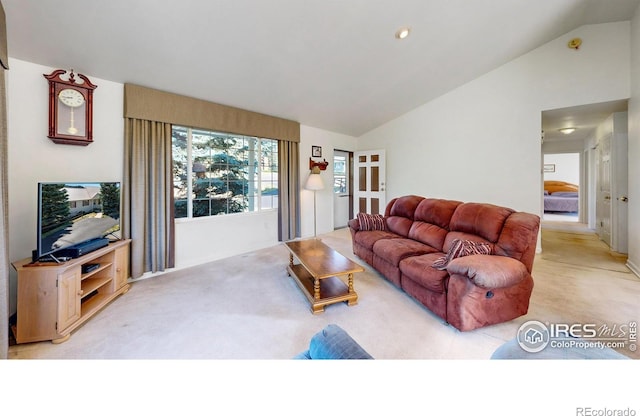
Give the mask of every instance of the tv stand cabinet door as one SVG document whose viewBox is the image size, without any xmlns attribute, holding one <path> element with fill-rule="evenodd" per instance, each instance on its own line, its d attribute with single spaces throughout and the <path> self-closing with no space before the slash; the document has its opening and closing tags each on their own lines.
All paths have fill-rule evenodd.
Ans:
<svg viewBox="0 0 640 416">
<path fill-rule="evenodd" d="M 114 265 L 115 267 L 115 284 L 114 291 L 118 290 L 127 284 L 127 281 L 129 277 L 129 242 L 115 249 Z"/>
<path fill-rule="evenodd" d="M 58 317 L 57 330 L 59 333 L 63 331 L 78 320 L 81 316 L 81 300 L 82 296 L 81 283 L 81 268 L 78 266 L 67 270 L 60 274 L 58 280 Z"/>
<path fill-rule="evenodd" d="M 32 267 L 28 268 L 18 267 L 17 323 L 15 331 L 16 343 L 22 343 L 35 342 L 54 339 L 58 337 L 56 325 L 58 306 L 58 272 L 57 268 L 40 268 Z"/>
</svg>

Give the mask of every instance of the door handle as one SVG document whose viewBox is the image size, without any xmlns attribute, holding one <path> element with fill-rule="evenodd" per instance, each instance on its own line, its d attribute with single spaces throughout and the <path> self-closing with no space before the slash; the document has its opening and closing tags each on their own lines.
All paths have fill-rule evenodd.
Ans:
<svg viewBox="0 0 640 416">
<path fill-rule="evenodd" d="M 617 199 L 621 201 L 623 202 L 627 202 L 628 201 L 628 197 L 627 196 L 623 196 Z"/>
<path fill-rule="evenodd" d="M 604 196 L 605 201 L 606 200 L 610 200 L 611 198 L 611 196 L 607 195 L 608 196 Z"/>
</svg>

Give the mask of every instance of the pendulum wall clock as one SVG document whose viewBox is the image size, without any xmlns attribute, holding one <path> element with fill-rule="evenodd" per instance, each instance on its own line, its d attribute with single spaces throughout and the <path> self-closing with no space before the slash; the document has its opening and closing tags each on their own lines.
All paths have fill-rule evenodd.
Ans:
<svg viewBox="0 0 640 416">
<path fill-rule="evenodd" d="M 49 83 L 49 130 L 48 137 L 58 144 L 80 145 L 85 146 L 93 142 L 92 120 L 93 104 L 93 90 L 97 88 L 87 77 L 81 74 L 74 74 L 72 69 L 67 76 L 63 77 L 67 71 L 59 69 L 48 75 L 44 74 Z"/>
</svg>

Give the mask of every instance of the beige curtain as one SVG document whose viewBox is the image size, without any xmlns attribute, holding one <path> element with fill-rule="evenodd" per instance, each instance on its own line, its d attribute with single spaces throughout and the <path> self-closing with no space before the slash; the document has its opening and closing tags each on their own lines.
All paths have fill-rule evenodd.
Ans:
<svg viewBox="0 0 640 416">
<path fill-rule="evenodd" d="M 0 223 L 0 336 L 0 358 L 7 358 L 8 351 L 9 290 L 9 281 L 8 230 L 8 175 L 7 160 L 8 156 L 7 141 L 8 140 L 7 131 L 6 97 L 5 80 L 5 69 L 8 69 L 8 63 L 5 14 L 1 2 L 0 5 Z"/>
<path fill-rule="evenodd" d="M 125 167 L 123 189 L 123 237 L 132 239 L 131 250 L 131 278 L 138 278 L 146 272 L 155 272 L 174 267 L 175 259 L 172 170 L 171 139 L 171 125 L 166 123 L 126 118 L 125 123 Z"/>
<path fill-rule="evenodd" d="M 279 241 L 286 241 L 300 236 L 300 211 L 299 191 L 300 187 L 299 178 L 299 144 L 295 142 L 286 141 L 280 140 L 278 151 L 279 181 L 278 185 L 279 191 L 278 210 L 278 237 Z"/>
</svg>

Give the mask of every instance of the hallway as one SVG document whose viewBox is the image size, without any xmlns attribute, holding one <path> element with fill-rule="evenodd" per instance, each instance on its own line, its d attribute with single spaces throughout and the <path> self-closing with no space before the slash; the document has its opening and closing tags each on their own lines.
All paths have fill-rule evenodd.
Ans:
<svg viewBox="0 0 640 416">
<path fill-rule="evenodd" d="M 539 256 L 546 260 L 563 263 L 596 268 L 604 270 L 633 274 L 626 266 L 627 255 L 612 251 L 598 236 L 593 230 L 588 229 L 584 223 L 570 222 L 543 221 L 541 226 L 542 240 L 542 252 Z"/>
</svg>

